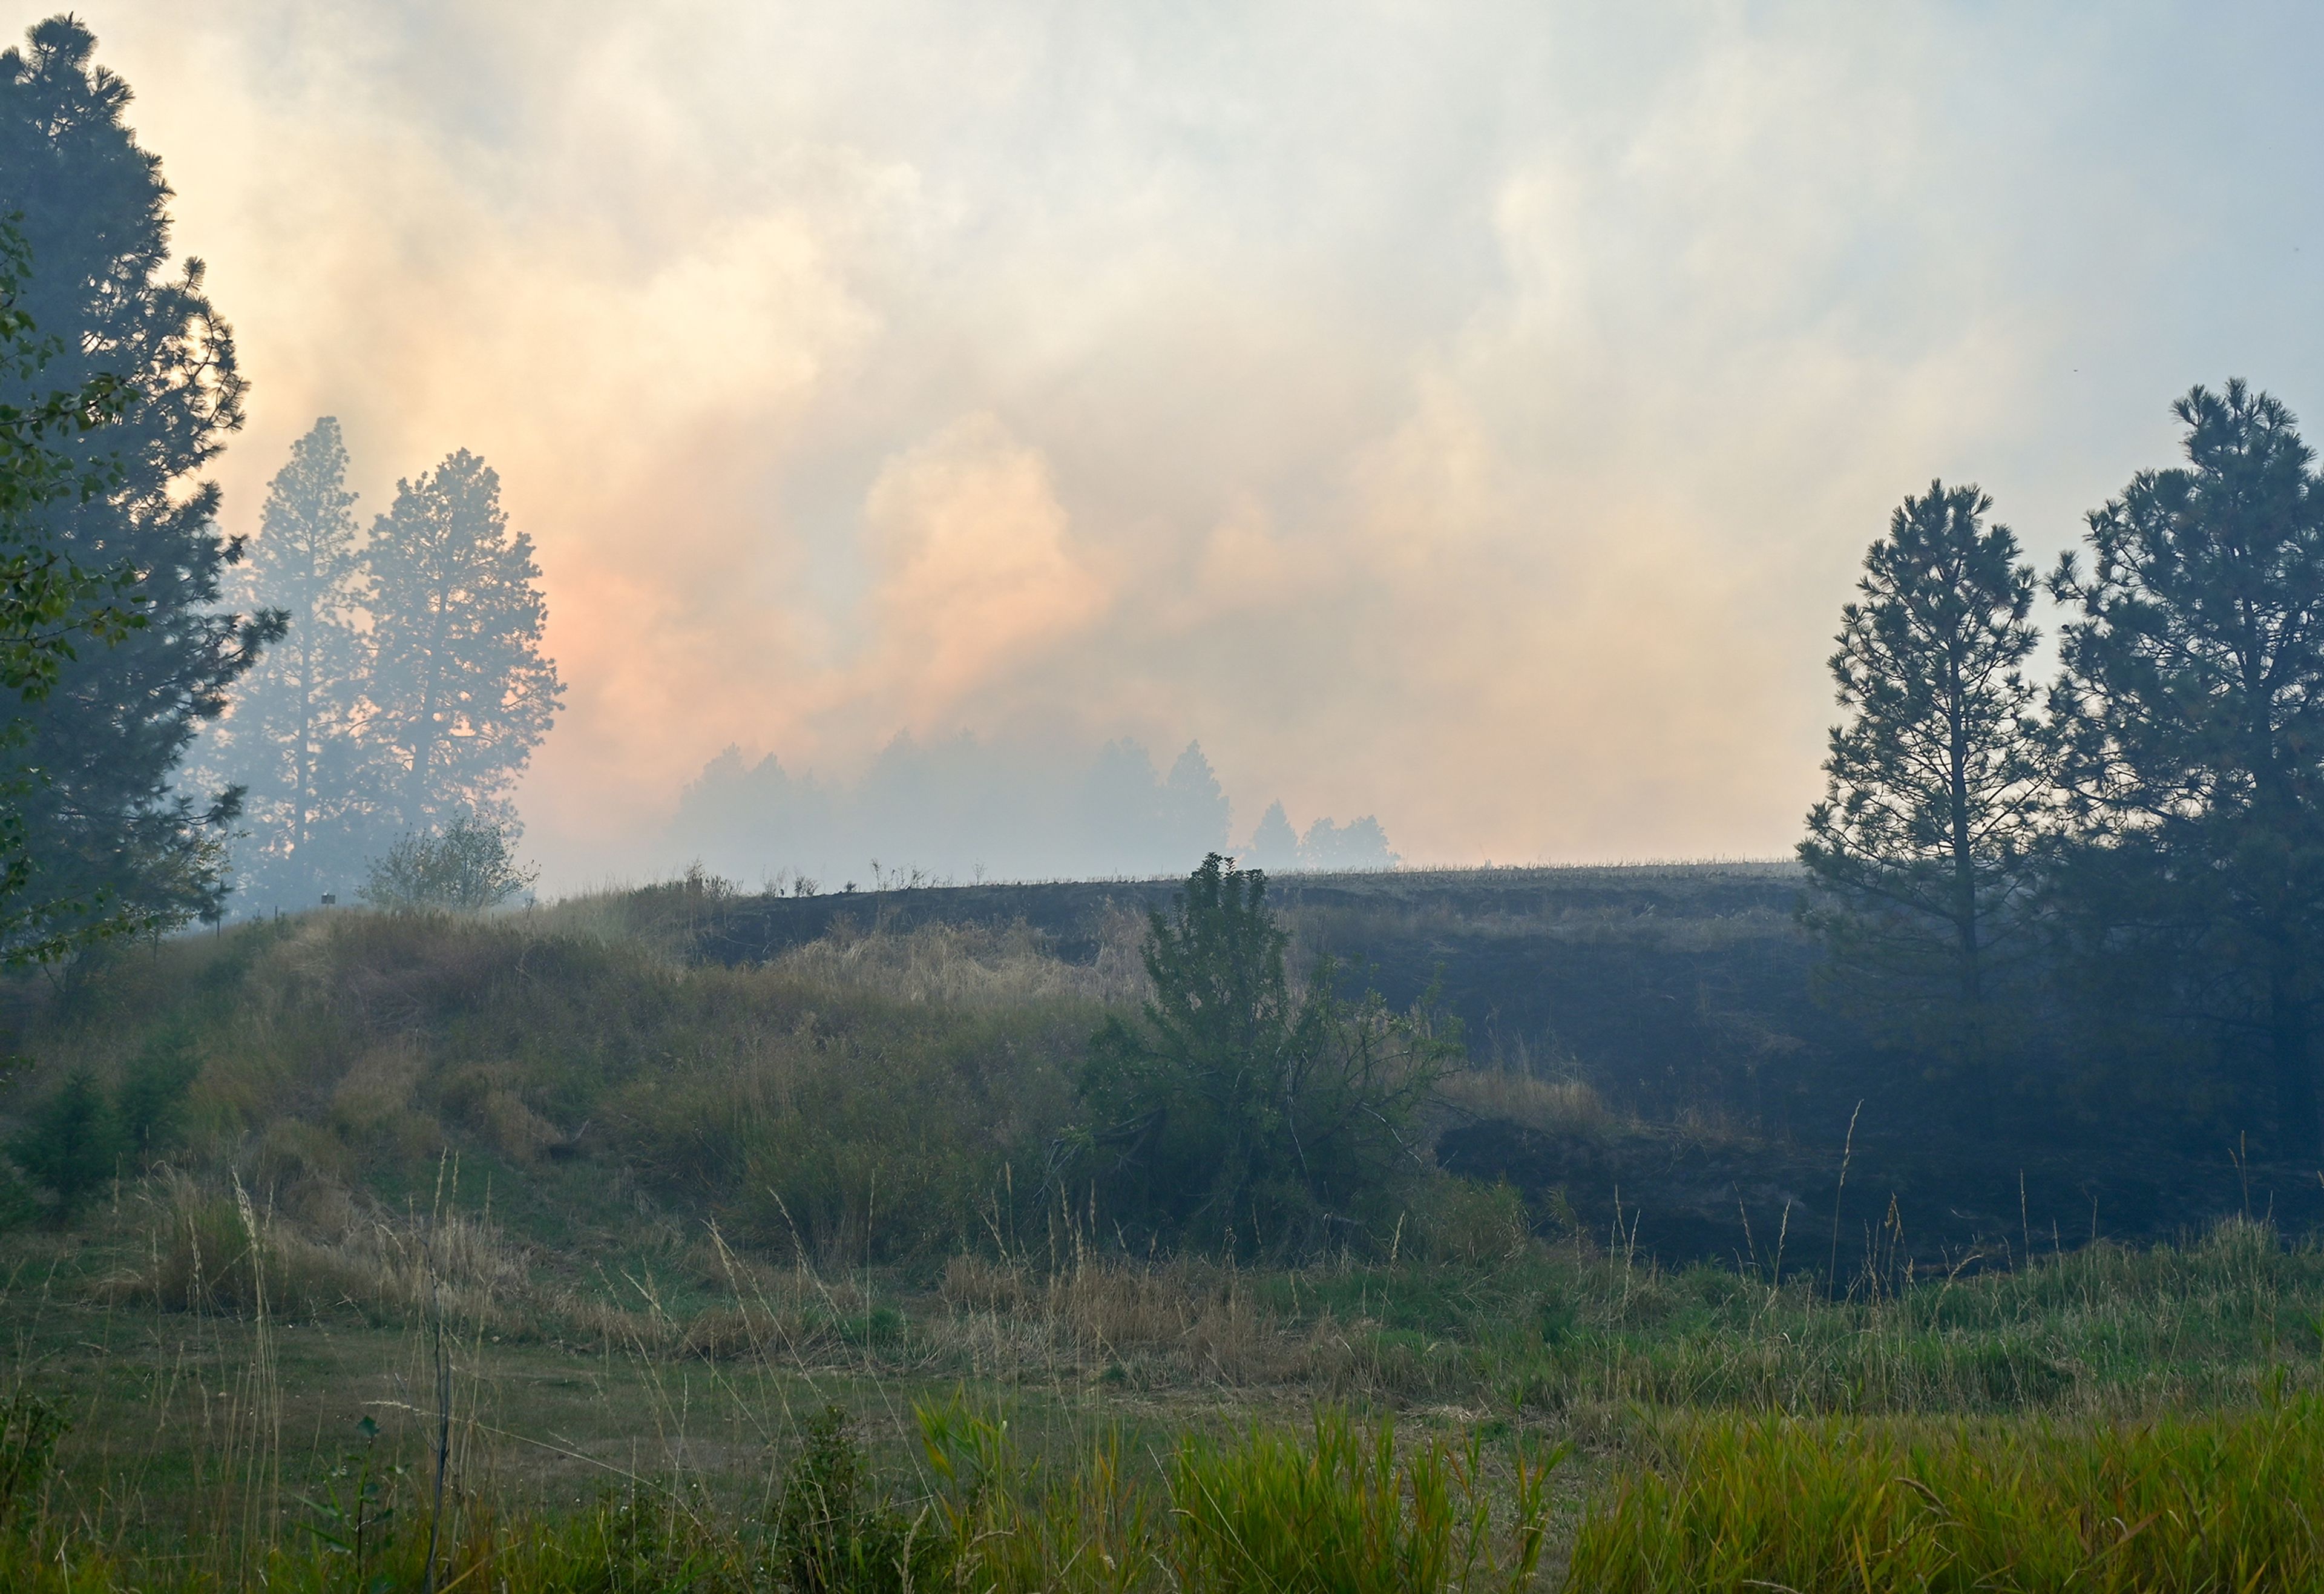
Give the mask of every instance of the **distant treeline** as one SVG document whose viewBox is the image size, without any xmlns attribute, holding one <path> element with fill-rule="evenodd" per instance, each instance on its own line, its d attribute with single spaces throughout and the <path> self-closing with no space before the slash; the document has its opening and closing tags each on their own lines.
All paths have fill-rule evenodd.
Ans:
<svg viewBox="0 0 2324 1594">
<path fill-rule="evenodd" d="M 810 772 L 790 773 L 772 754 L 752 763 L 733 746 L 715 756 L 684 790 L 669 833 L 669 848 L 736 881 L 808 891 L 919 878 L 954 880 L 1176 875 L 1193 858 L 1213 851 L 1239 853 L 1246 864 L 1268 869 L 1388 867 L 1397 860 L 1378 820 L 1367 815 L 1343 825 L 1318 817 L 1300 834 L 1276 802 L 1250 833 L 1237 835 L 1229 802 L 1198 743 L 1190 743 L 1164 774 L 1140 743 L 1124 737 L 1095 750 L 980 739 L 964 733 L 932 742 L 899 735 L 853 783 L 825 783 Z"/>
</svg>

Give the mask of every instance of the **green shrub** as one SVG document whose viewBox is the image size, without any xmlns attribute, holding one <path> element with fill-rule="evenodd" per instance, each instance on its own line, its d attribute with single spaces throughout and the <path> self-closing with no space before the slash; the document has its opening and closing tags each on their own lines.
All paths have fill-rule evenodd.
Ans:
<svg viewBox="0 0 2324 1594">
<path fill-rule="evenodd" d="M 1471 1266 L 1502 1265 L 1524 1255 L 1533 1243 L 1532 1220 L 1520 1193 L 1505 1182 L 1487 1185 L 1467 1179 L 1443 1175 L 1418 1182 L 1407 1211 L 1406 1232 L 1396 1237 L 1400 1248 L 1419 1257 Z"/>
<path fill-rule="evenodd" d="M 370 905 L 399 912 L 428 911 L 480 912 L 501 904 L 528 890 L 538 874 L 518 862 L 511 836 L 503 827 L 475 816 L 462 816 L 442 830 L 413 833 L 394 843 L 384 856 L 371 862 L 362 895 Z"/>
<path fill-rule="evenodd" d="M 70 1219 L 129 1163 L 132 1167 L 171 1145 L 182 1131 L 187 1096 L 200 1065 L 190 1028 L 173 1023 L 134 1055 L 123 1070 L 119 1088 L 108 1097 L 88 1068 L 76 1068 L 29 1113 L 23 1128 L 8 1145 L 9 1155 L 26 1177 L 56 1198 L 53 1214 L 60 1222 Z M 0 1183 L 0 1228 L 26 1215 L 27 1195 L 12 1174 Z"/>
<path fill-rule="evenodd" d="M 1360 1218 L 1393 1211 L 1393 1195 L 1422 1172 L 1416 1123 L 1434 1082 L 1460 1048 L 1431 1030 L 1425 1011 L 1400 1018 L 1372 992 L 1352 1002 L 1337 994 L 1338 970 L 1327 961 L 1317 966 L 1304 994 L 1295 995 L 1285 968 L 1288 936 L 1266 905 L 1266 877 L 1213 853 L 1190 876 L 1169 913 L 1151 913 L 1143 956 L 1154 993 L 1136 1023 L 1112 1015 L 1093 1038 L 1081 1090 L 1090 1121 L 1074 1137 L 1102 1210 L 1142 1227 L 1255 1253 L 1305 1254 L 1363 1233 Z"/>
<path fill-rule="evenodd" d="M 117 1111 L 87 1070 L 76 1070 L 29 1114 L 25 1128 L 9 1144 L 9 1154 L 28 1177 L 54 1194 L 59 1221 L 69 1219 L 115 1175 L 125 1145 Z"/>
<path fill-rule="evenodd" d="M 147 1160 L 173 1145 L 183 1132 L 187 1097 L 202 1065 L 192 1027 L 180 1020 L 165 1027 L 143 1046 L 124 1067 L 116 1097 L 116 1117 L 126 1149 Z"/>
</svg>

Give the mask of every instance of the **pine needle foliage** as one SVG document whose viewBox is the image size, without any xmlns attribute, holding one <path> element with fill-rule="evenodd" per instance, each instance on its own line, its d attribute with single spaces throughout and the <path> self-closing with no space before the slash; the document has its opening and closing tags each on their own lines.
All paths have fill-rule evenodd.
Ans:
<svg viewBox="0 0 2324 1594">
<path fill-rule="evenodd" d="M 2218 393 L 2197 386 L 2172 406 L 2185 428 L 2185 466 L 2138 473 L 2121 495 L 2088 517 L 2094 557 L 2087 574 L 2070 553 L 2049 581 L 2055 598 L 2080 611 L 2062 635 L 2063 673 L 2052 700 L 2064 755 L 2061 772 L 2080 842 L 2069 856 L 2065 898 L 2080 922 L 2086 946 L 2119 966 L 2163 974 L 2141 980 L 2198 1014 L 2260 1035 L 2282 1154 L 2306 1157 L 2324 1145 L 2313 1053 L 2314 1010 L 2324 996 L 2324 488 L 2292 412 L 2270 395 L 2232 380 Z"/>
<path fill-rule="evenodd" d="M 509 821 L 508 790 L 552 723 L 564 690 L 554 663 L 540 649 L 548 612 L 529 534 L 512 528 L 501 505 L 499 477 L 483 459 L 463 449 L 416 479 L 399 481 L 394 505 L 376 522 L 367 555 L 369 586 L 364 601 L 374 618 L 370 736 L 394 768 L 395 813 L 413 830 L 445 823 L 462 811 Z"/>
<path fill-rule="evenodd" d="M 201 749 L 202 761 L 245 791 L 242 820 L 247 840 L 235 850 L 238 888 L 243 894 L 301 906 L 352 885 L 362 865 L 364 831 L 378 800 L 373 749 L 361 738 L 368 651 L 357 618 L 362 580 L 353 495 L 344 485 L 349 461 L 337 421 L 326 415 L 292 446 L 290 459 L 270 481 L 257 535 L 233 588 L 239 602 L 281 609 L 288 628 L 240 687 L 232 709 Z"/>
<path fill-rule="evenodd" d="M 138 394 L 112 373 L 91 375 L 76 389 L 40 389 L 42 375 L 62 350 L 61 339 L 42 336 L 21 300 L 32 270 L 30 248 L 14 218 L 0 218 L 0 381 L 13 390 L 0 399 L 0 689 L 17 700 L 0 724 L 0 758 L 29 741 L 32 727 L 14 708 L 45 699 L 87 645 L 111 645 L 148 623 L 137 568 L 127 560 L 88 569 L 46 522 L 42 510 L 60 502 L 90 500 L 118 482 L 119 464 L 101 457 L 78 459 L 62 444 L 116 423 Z M 140 926 L 137 917 L 66 895 L 42 896 L 32 889 L 40 864 L 31 846 L 26 808 L 49 784 L 45 772 L 35 765 L 0 769 L 0 957 L 10 968 L 54 961 L 76 949 Z"/>
<path fill-rule="evenodd" d="M 1093 1039 L 1080 1089 L 1092 1121 L 1071 1138 L 1095 1200 L 1114 1219 L 1235 1250 L 1294 1254 L 1360 1235 L 1365 1206 L 1388 1202 L 1419 1169 L 1417 1117 L 1437 1077 L 1462 1053 L 1457 1035 L 1438 1033 L 1425 1004 L 1409 1015 L 1391 1014 L 1375 992 L 1350 1000 L 1336 991 L 1340 970 L 1325 960 L 1296 994 L 1286 968 L 1289 936 L 1266 905 L 1266 877 L 1213 852 L 1192 873 L 1168 913 L 1151 913 L 1143 957 L 1154 994 L 1136 1020 L 1111 1014 Z"/>
<path fill-rule="evenodd" d="M 95 932 L 122 914 L 164 925 L 221 911 L 224 830 L 239 807 L 233 790 L 185 791 L 175 780 L 179 760 L 201 726 L 222 713 L 229 690 L 280 631 L 280 616 L 238 614 L 220 603 L 222 574 L 240 557 L 240 541 L 220 533 L 218 487 L 200 477 L 243 421 L 244 389 L 232 330 L 208 296 L 201 261 L 172 259 L 168 183 L 127 123 L 130 87 L 94 60 L 96 39 L 78 19 L 60 14 L 34 24 L 21 47 L 0 53 L 0 216 L 15 215 L 30 257 L 16 304 L 57 351 L 34 377 L 0 372 L 0 403 L 23 408 L 105 377 L 141 395 L 105 425 L 50 434 L 75 477 L 102 479 L 101 491 L 51 496 L 28 511 L 46 543 L 88 570 L 134 569 L 139 626 L 60 664 L 53 689 L 24 707 L 22 740 L 10 752 L 26 846 L 40 864 L 34 890 L 59 905 L 49 924 L 58 933 Z"/>
<path fill-rule="evenodd" d="M 1976 487 L 1937 483 L 1893 512 L 1888 534 L 1868 550 L 1858 600 L 1848 605 L 1830 667 L 1847 719 L 1830 733 L 1826 796 L 1811 811 L 1799 852 L 1819 894 L 1808 915 L 1831 949 L 1838 985 L 1862 1007 L 1882 1013 L 1915 1040 L 1934 1043 L 1979 1076 L 1992 1044 L 1998 974 L 2024 926 L 2023 904 L 2048 804 L 2036 686 L 2022 672 L 2040 636 L 2029 619 L 2036 582 L 2009 527 L 1986 524 L 1992 500 Z"/>
</svg>

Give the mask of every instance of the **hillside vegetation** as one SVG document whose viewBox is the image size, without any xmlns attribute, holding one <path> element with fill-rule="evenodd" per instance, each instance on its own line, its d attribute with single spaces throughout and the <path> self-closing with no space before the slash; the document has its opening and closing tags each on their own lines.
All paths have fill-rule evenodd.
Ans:
<svg viewBox="0 0 2324 1594">
<path fill-rule="evenodd" d="M 753 1250 L 837 1261 L 942 1256 L 1014 1220 L 1011 1164 L 1036 1171 L 1067 1108 L 1070 1072 L 1105 1003 L 1134 989 L 1135 950 L 1082 968 L 1043 956 L 1031 936 L 930 928 L 910 936 L 837 936 L 754 968 L 689 964 L 682 955 L 683 888 L 493 918 L 324 913 L 166 942 L 18 996 L 32 1068 L 19 1095 L 54 1090 L 81 1073 L 113 1090 L 155 1049 L 188 1048 L 199 1061 L 163 1154 L 171 1167 L 198 1181 L 238 1180 L 261 1205 L 298 1221 L 328 1225 L 366 1200 L 400 1201 L 430 1187 L 447 1157 L 463 1163 L 462 1190 L 491 1172 L 505 1210 L 564 1211 L 574 1223 L 616 1221 L 649 1204 L 715 1223 Z"/>
<path fill-rule="evenodd" d="M 1853 1586 L 1817 1547 L 1859 1531 L 1886 1565 L 1986 1578 L 2021 1520 L 2052 1522 L 2043 1564 L 2141 1567 L 2139 1587 L 2204 1587 L 2190 1540 L 2142 1538 L 2143 1562 L 2113 1551 L 2108 1513 L 2189 1482 L 2191 1456 L 2265 1454 L 2264 1498 L 2314 1475 L 2307 1452 L 2269 1435 L 2311 1431 L 2324 1254 L 2239 1215 L 2176 1247 L 2052 1245 L 1931 1265 L 1894 1229 L 1795 1202 L 1720 1266 L 1670 1264 L 1564 1196 L 1409 1165 L 1321 1244 L 1135 1228 L 1070 1176 L 1093 1037 L 1148 998 L 1146 886 L 1087 887 L 1068 922 L 928 913 L 937 893 L 824 904 L 822 922 L 751 960 L 733 949 L 776 911 L 700 879 L 488 917 L 327 912 L 144 945 L 8 991 L 19 1071 L 7 1098 L 17 1181 L 1 1307 L 15 1348 L 1 1450 L 0 1561 L 19 1586 L 420 1588 L 468 1572 L 507 1589 L 650 1589 L 1022 1588 L 1524 1587 L 1694 1588 L 1741 1568 L 1800 1589 Z M 1511 1067 L 1471 1033 L 1470 1061 L 1435 1077 L 1416 1130 L 1441 1150 L 1488 1130 L 1618 1158 L 1807 1157 L 1728 1109 L 1657 1122 L 1569 1066 Z M 1395 881 L 1294 882 L 1291 967 L 1385 927 L 1442 949 L 1535 928 L 1394 904 Z M 1893 1447 L 1943 1518 L 1812 1460 L 1859 1444 Z M 1665 946 L 1775 945 L 1783 922 L 1749 907 L 1734 922 L 1658 927 Z M 1793 1478 L 1782 1501 L 1702 1494 L 1700 1457 L 1750 1458 L 1717 1479 Z M 2232 1493 L 2215 1506 L 2263 1547 L 2297 1528 Z"/>
</svg>

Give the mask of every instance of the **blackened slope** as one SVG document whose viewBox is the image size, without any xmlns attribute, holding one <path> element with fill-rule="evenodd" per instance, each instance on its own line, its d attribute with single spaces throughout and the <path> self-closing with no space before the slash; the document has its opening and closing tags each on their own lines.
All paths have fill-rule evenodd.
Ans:
<svg viewBox="0 0 2324 1594">
<path fill-rule="evenodd" d="M 1723 1108 L 1778 1128 L 1817 1133 L 1843 1122 L 1862 1090 L 1866 1048 L 1810 996 L 1814 951 L 1792 918 L 1799 876 L 1789 865 L 1744 864 L 1286 876 L 1271 883 L 1273 898 L 1292 920 L 1301 957 L 1334 956 L 1347 982 L 1370 984 L 1400 1008 L 1436 984 L 1443 1011 L 1461 1021 L 1479 1060 L 1579 1072 L 1625 1107 L 1660 1116 L 1686 1106 Z M 1179 883 L 1164 880 L 972 885 L 738 901 L 716 916 L 699 941 L 703 957 L 729 963 L 761 961 L 844 926 L 906 931 L 928 923 L 1031 926 L 1068 959 L 1094 959 L 1109 915 L 1166 907 Z"/>
<path fill-rule="evenodd" d="M 1746 865 L 1554 870 L 1499 870 L 1385 878 L 1363 895 L 1319 881 L 1295 897 L 1303 947 L 1338 956 L 1400 1007 L 1435 984 L 1444 1010 L 1462 1020 L 1474 1057 L 1534 1070 L 1579 1073 L 1623 1107 L 1662 1117 L 1684 1107 L 1723 1108 L 1775 1127 L 1813 1130 L 1846 1114 L 1867 1048 L 1847 1026 L 1812 999 L 1809 979 L 1818 954 L 1793 918 L 1800 878 L 1789 866 Z"/>
<path fill-rule="evenodd" d="M 1663 1133 L 1547 1134 L 1498 1120 L 1452 1128 L 1440 1139 L 1439 1159 L 1448 1170 L 1484 1181 L 1507 1180 L 1545 1218 L 1562 1214 L 1597 1245 L 1674 1263 L 1706 1260 L 1772 1271 L 1780 1254 L 1784 1274 L 1837 1266 L 1843 1276 L 1913 1263 L 1919 1270 L 2000 1263 L 2103 1238 L 2140 1243 L 2183 1239 L 2221 1219 L 2247 1214 L 2297 1234 L 2324 1225 L 2324 1191 L 2312 1169 L 2290 1165 L 2238 1165 L 2224 1153 L 2208 1159 L 2151 1152 L 2048 1150 L 2013 1155 L 2004 1147 L 1860 1134 L 1852 1148 L 1705 1144 Z"/>
<path fill-rule="evenodd" d="M 734 964 L 762 962 L 847 926 L 860 932 L 877 928 L 901 933 L 927 924 L 981 925 L 1003 928 L 1021 922 L 1047 936 L 1058 955 L 1073 961 L 1089 961 L 1096 956 L 1100 929 L 1109 913 L 1124 908 L 1141 913 L 1166 905 L 1181 883 L 1167 880 L 938 886 L 796 897 L 755 895 L 729 905 L 700 936 L 697 953 L 706 960 Z"/>
</svg>

